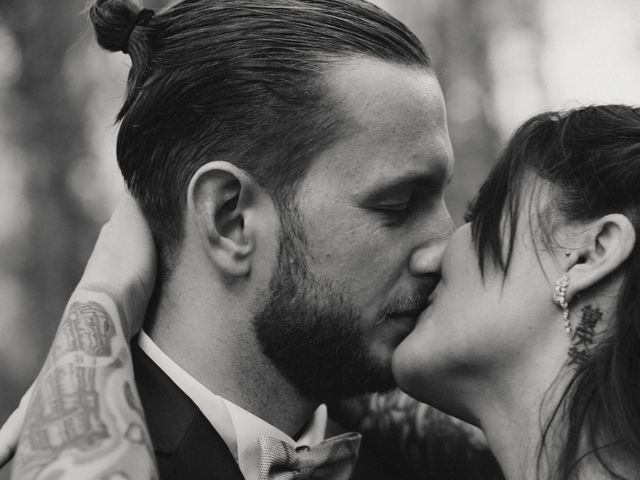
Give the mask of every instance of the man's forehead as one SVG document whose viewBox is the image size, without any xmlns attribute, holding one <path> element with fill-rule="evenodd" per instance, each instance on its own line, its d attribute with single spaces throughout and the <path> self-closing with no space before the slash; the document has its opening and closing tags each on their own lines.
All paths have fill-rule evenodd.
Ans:
<svg viewBox="0 0 640 480">
<path fill-rule="evenodd" d="M 410 115 L 431 127 L 442 126 L 446 129 L 446 117 L 441 89 L 437 79 L 432 71 L 422 68 L 417 68 L 368 57 L 358 57 L 333 64 L 325 76 L 331 92 L 354 127 L 373 130 L 377 127 L 387 128 L 394 117 Z M 395 132 L 400 135 L 407 133 L 399 129 Z"/>
<path fill-rule="evenodd" d="M 323 189 L 340 189 L 356 196 L 368 195 L 374 190 L 380 192 L 431 184 L 440 186 L 447 181 L 452 169 L 452 155 L 442 94 L 436 78 L 429 72 L 374 59 L 353 59 L 334 67 L 329 85 L 345 117 L 345 127 L 339 140 L 319 155 L 309 171 L 314 181 L 324 183 Z"/>
</svg>

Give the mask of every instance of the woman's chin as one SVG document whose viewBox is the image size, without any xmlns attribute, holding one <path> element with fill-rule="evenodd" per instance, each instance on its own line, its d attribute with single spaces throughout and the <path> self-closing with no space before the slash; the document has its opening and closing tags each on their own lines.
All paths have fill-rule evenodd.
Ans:
<svg viewBox="0 0 640 480">
<path fill-rule="evenodd" d="M 404 339 L 393 353 L 391 365 L 393 375 L 400 389 L 412 397 L 422 402 L 434 405 L 450 401 L 450 392 L 456 391 L 456 383 L 451 354 L 443 345 L 426 342 L 431 336 L 425 338 L 420 332 L 414 331 L 408 337 Z M 425 326 L 418 325 L 417 329 Z"/>
<path fill-rule="evenodd" d="M 425 377 L 429 374 L 424 369 L 425 359 L 411 334 L 403 340 L 393 353 L 391 365 L 393 375 L 398 385 L 404 392 L 417 399 L 423 402 L 426 393 L 424 388 L 425 380 L 429 383 Z"/>
<path fill-rule="evenodd" d="M 465 400 L 468 395 L 462 395 L 456 385 L 451 383 L 451 379 L 441 372 L 445 370 L 441 368 L 426 368 L 430 365 L 422 359 L 416 359 L 409 346 L 401 344 L 392 357 L 392 373 L 399 387 L 402 391 L 418 401 L 425 403 L 445 413 L 456 417 L 471 424 L 477 425 L 475 419 L 468 409 Z"/>
</svg>

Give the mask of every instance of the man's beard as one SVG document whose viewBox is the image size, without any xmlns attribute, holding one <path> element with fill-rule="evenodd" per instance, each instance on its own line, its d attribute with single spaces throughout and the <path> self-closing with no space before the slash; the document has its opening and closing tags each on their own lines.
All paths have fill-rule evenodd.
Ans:
<svg viewBox="0 0 640 480">
<path fill-rule="evenodd" d="M 282 231 L 278 256 L 267 294 L 267 300 L 259 306 L 253 320 L 255 331 L 263 352 L 283 375 L 307 398 L 323 402 L 341 399 L 358 394 L 389 389 L 395 386 L 388 359 L 374 358 L 367 343 L 368 336 L 362 325 L 359 311 L 342 290 L 328 280 L 318 280 L 308 271 L 307 264 L 306 239 L 302 225 L 294 209 L 289 209 L 282 217 Z"/>
</svg>

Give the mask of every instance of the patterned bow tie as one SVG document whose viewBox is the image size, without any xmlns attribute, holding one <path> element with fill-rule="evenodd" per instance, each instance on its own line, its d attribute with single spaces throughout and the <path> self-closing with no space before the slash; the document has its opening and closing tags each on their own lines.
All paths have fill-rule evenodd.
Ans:
<svg viewBox="0 0 640 480">
<path fill-rule="evenodd" d="M 359 433 L 347 433 L 331 438 L 311 448 L 303 447 L 297 449 L 284 441 L 263 435 L 258 438 L 261 454 L 259 480 L 347 480 L 351 477 L 358 455 L 361 437 Z"/>
</svg>

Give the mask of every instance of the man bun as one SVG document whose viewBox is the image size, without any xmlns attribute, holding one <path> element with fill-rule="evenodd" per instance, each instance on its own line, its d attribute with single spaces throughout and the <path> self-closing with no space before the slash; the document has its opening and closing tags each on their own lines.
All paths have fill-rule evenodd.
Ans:
<svg viewBox="0 0 640 480">
<path fill-rule="evenodd" d="M 109 51 L 128 53 L 128 47 L 133 31 L 138 24 L 138 18 L 142 9 L 131 0 L 97 0 L 91 7 L 89 11 L 89 16 L 95 30 L 97 42 L 101 47 Z"/>
</svg>

